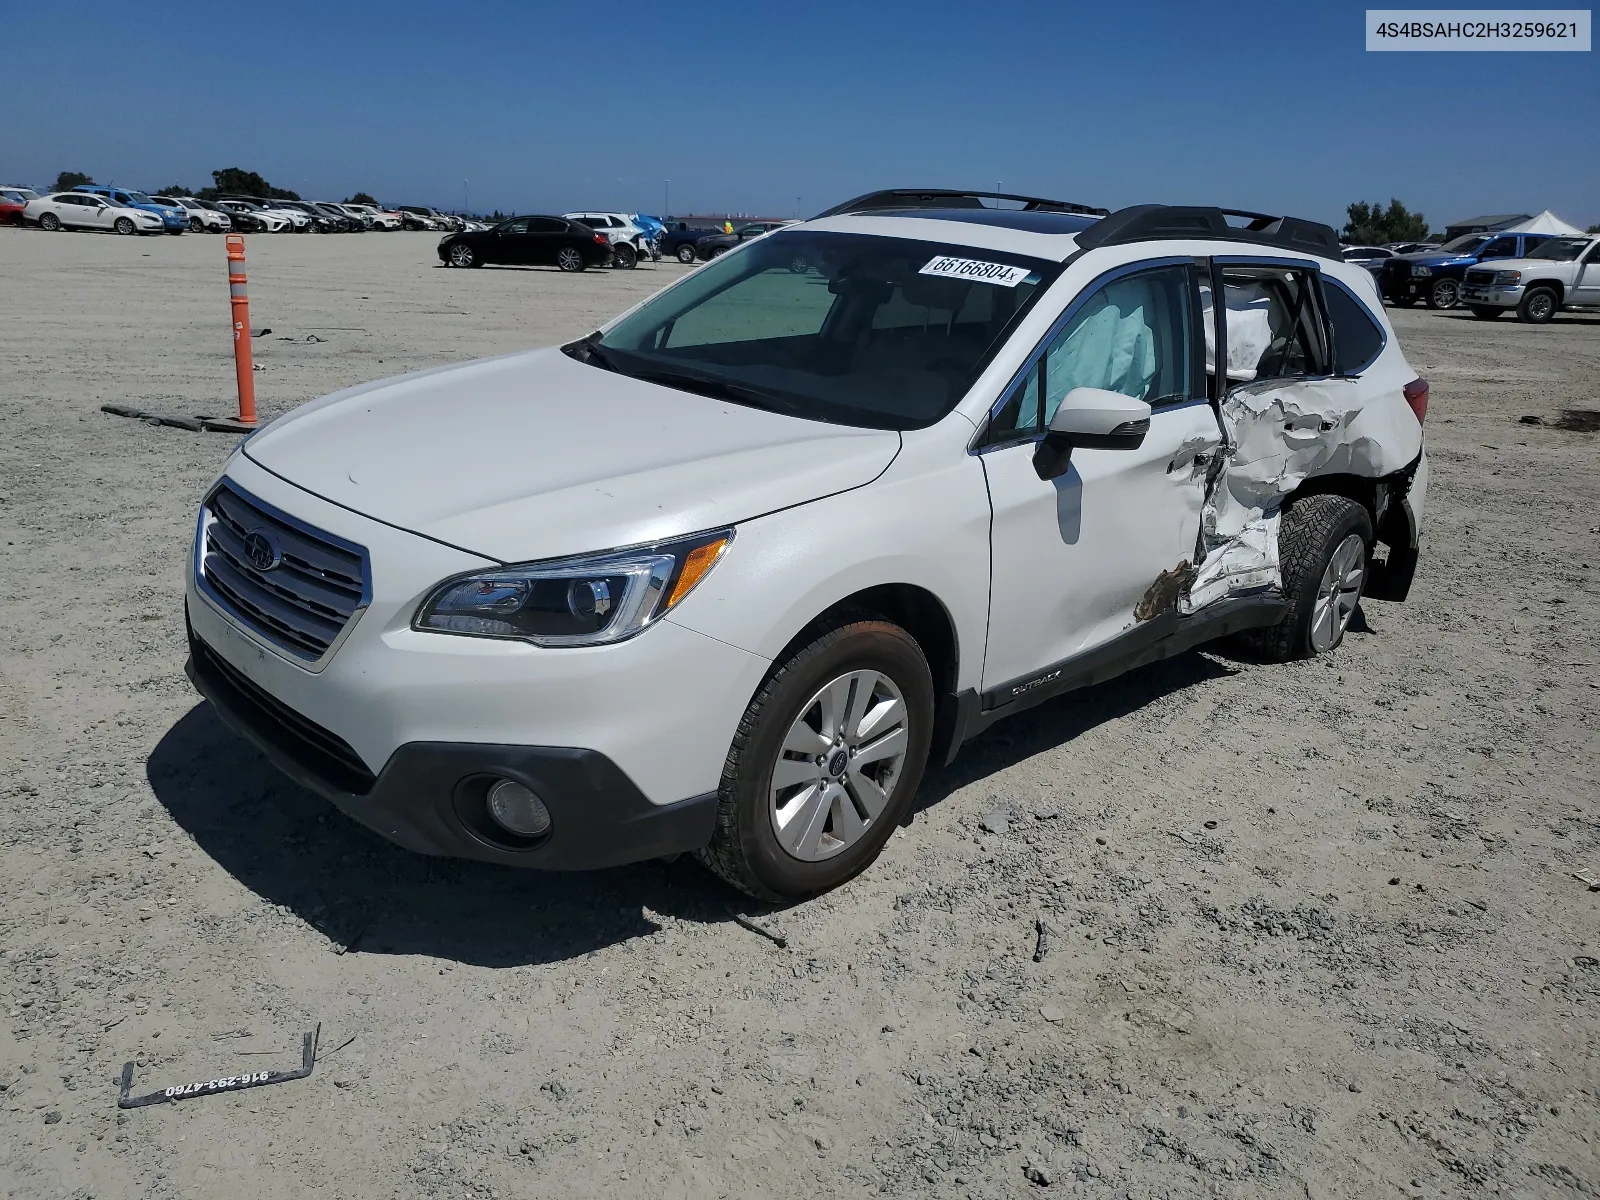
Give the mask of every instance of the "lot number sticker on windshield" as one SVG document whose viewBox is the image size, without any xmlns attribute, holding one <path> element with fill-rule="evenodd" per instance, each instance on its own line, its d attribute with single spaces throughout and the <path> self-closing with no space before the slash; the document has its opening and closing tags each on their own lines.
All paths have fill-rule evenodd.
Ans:
<svg viewBox="0 0 1600 1200">
<path fill-rule="evenodd" d="M 961 279 L 1014 288 L 1032 273 L 1029 268 L 948 256 L 939 256 L 930 260 L 918 273 L 925 275 Z"/>
</svg>

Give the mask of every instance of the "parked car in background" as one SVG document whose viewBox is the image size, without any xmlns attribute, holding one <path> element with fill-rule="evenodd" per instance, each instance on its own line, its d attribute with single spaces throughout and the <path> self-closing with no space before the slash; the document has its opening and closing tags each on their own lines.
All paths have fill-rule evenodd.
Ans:
<svg viewBox="0 0 1600 1200">
<path fill-rule="evenodd" d="M 166 229 L 165 219 L 156 212 L 121 204 L 105 196 L 75 191 L 42 196 L 28 202 L 24 209 L 24 220 L 48 231 L 67 229 L 83 229 L 112 231 L 127 235 L 143 233 L 159 234 Z"/>
<path fill-rule="evenodd" d="M 529 215 L 510 218 L 483 232 L 457 232 L 444 237 L 437 247 L 440 260 L 450 266 L 464 268 L 488 265 L 552 265 L 569 272 L 610 265 L 614 249 L 605 233 L 568 218 L 544 215 Z"/>
<path fill-rule="evenodd" d="M 290 218 L 282 213 L 269 210 L 254 202 L 240 199 L 219 199 L 216 203 L 230 218 L 236 231 L 248 233 L 258 232 L 267 233 L 283 232 L 293 228 Z"/>
<path fill-rule="evenodd" d="M 571 212 L 563 214 L 566 219 L 580 222 L 607 235 L 614 250 L 613 266 L 625 268 L 634 267 L 639 259 L 652 255 L 652 244 L 648 235 L 625 214 L 613 212 Z"/>
<path fill-rule="evenodd" d="M 302 201 L 276 201 L 276 206 L 280 209 L 291 209 L 304 215 L 309 220 L 308 231 L 318 233 L 327 233 L 344 232 L 348 227 L 348 220 L 342 216 L 331 215 L 324 212 L 313 203 Z"/>
<path fill-rule="evenodd" d="M 151 198 L 159 203 L 173 205 L 183 208 L 188 212 L 191 232 L 226 232 L 232 229 L 231 220 L 224 214 L 205 206 L 195 198 L 183 196 L 155 196 Z"/>
<path fill-rule="evenodd" d="M 1477 318 L 1493 319 L 1512 309 L 1524 323 L 1547 323 L 1564 307 L 1600 306 L 1600 236 L 1552 236 L 1524 258 L 1496 261 L 1493 265 L 1469 268 L 1465 274 L 1461 297 Z"/>
<path fill-rule="evenodd" d="M 179 236 L 189 229 L 188 211 L 180 206 L 159 204 L 146 194 L 135 190 L 96 184 L 77 185 L 73 190 L 102 197 L 118 205 L 154 213 L 161 218 L 165 231 Z"/>
<path fill-rule="evenodd" d="M 768 221 L 750 223 L 740 227 L 733 234 L 719 233 L 699 239 L 696 244 L 696 257 L 705 260 L 712 259 L 745 242 L 797 223 L 793 221 Z"/>
<path fill-rule="evenodd" d="M 344 211 L 338 206 L 329 202 L 309 202 L 311 208 L 334 222 L 336 232 L 365 232 L 365 226 L 359 219 Z"/>
<path fill-rule="evenodd" d="M 397 214 L 384 211 L 374 206 L 345 203 L 340 207 L 359 216 L 366 221 L 368 228 L 383 231 L 392 231 L 401 229 L 401 219 Z"/>
<path fill-rule="evenodd" d="M 1384 248 L 1398 254 L 1407 254 L 1424 252 L 1439 248 L 1440 243 L 1423 241 L 1419 242 L 1401 242 L 1384 244 Z"/>
<path fill-rule="evenodd" d="M 1382 263 L 1395 256 L 1393 252 L 1384 247 L 1370 246 L 1351 246 L 1340 249 L 1343 261 L 1362 266 L 1376 277 L 1381 273 Z"/>
<path fill-rule="evenodd" d="M 696 257 L 696 244 L 703 238 L 716 235 L 721 231 L 705 227 L 693 227 L 682 221 L 669 223 L 661 238 L 661 251 L 665 255 L 677 258 L 681 262 L 687 264 L 695 262 Z"/>
<path fill-rule="evenodd" d="M 23 213 L 28 202 L 39 198 L 39 194 L 31 189 L 19 186 L 0 186 L 0 222 L 20 225 L 24 224 Z"/>
<path fill-rule="evenodd" d="M 401 216 L 403 230 L 436 230 L 444 227 L 430 209 L 420 206 L 398 206 L 397 210 Z"/>
<path fill-rule="evenodd" d="M 1413 254 L 1399 255 L 1384 262 L 1379 279 L 1381 292 L 1385 300 L 1400 306 L 1408 306 L 1424 300 L 1431 309 L 1451 309 L 1458 303 L 1466 271 L 1484 261 L 1524 257 L 1552 235 L 1503 232 L 1465 234 L 1441 246 Z"/>
</svg>

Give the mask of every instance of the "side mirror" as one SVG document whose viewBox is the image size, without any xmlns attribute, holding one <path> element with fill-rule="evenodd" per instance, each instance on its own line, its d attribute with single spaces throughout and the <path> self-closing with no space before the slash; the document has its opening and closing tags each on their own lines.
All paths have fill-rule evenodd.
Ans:
<svg viewBox="0 0 1600 1200">
<path fill-rule="evenodd" d="M 1072 450 L 1078 448 L 1137 450 L 1150 430 L 1151 408 L 1147 402 L 1108 390 L 1080 387 L 1068 392 L 1053 415 L 1045 436 L 1036 449 L 1032 460 L 1040 480 L 1054 479 L 1069 469 Z"/>
</svg>

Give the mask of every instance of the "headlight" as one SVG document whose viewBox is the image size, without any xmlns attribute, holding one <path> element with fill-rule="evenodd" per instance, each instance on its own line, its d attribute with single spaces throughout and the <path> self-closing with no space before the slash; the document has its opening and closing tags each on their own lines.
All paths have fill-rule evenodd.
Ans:
<svg viewBox="0 0 1600 1200">
<path fill-rule="evenodd" d="M 613 643 L 634 635 L 675 607 L 715 565 L 734 536 L 732 530 L 722 530 L 655 546 L 516 566 L 454 578 L 440 585 L 419 607 L 412 626 L 418 630 L 527 641 L 544 646 L 574 646 Z"/>
<path fill-rule="evenodd" d="M 1429 267 L 1418 265 L 1413 265 L 1410 270 L 1412 277 L 1426 277 L 1431 276 L 1432 272 Z"/>
<path fill-rule="evenodd" d="M 1498 285 L 1508 285 L 1520 283 L 1520 271 L 1499 271 L 1494 274 L 1494 283 Z"/>
</svg>

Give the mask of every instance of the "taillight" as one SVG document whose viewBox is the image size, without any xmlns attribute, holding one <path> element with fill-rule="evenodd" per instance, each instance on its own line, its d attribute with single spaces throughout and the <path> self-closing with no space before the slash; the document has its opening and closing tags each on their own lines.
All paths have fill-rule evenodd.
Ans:
<svg viewBox="0 0 1600 1200">
<path fill-rule="evenodd" d="M 594 238 L 594 242 L 601 244 L 609 244 L 609 240 L 608 235 L 601 233 L 595 233 Z"/>
<path fill-rule="evenodd" d="M 1424 378 L 1418 378 L 1404 386 L 1403 393 L 1406 401 L 1414 413 L 1420 424 L 1424 422 L 1428 408 L 1429 394 L 1429 384 Z"/>
</svg>

